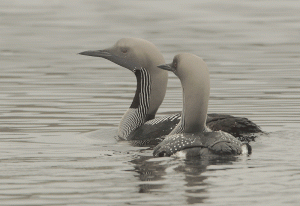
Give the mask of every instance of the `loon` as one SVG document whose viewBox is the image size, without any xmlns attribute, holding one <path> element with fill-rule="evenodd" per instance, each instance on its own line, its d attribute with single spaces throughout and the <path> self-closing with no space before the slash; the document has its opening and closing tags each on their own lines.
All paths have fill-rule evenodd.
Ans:
<svg viewBox="0 0 300 206">
<path fill-rule="evenodd" d="M 251 152 L 251 148 L 248 143 L 244 144 L 229 133 L 222 131 L 211 131 L 206 125 L 207 114 L 210 91 L 210 83 L 209 72 L 206 63 L 199 57 L 193 54 L 187 53 L 183 53 L 175 56 L 172 63 L 170 64 L 159 65 L 158 67 L 164 70 L 171 71 L 180 79 L 183 92 L 183 103 L 182 118 L 176 127 L 170 134 L 166 136 L 164 140 L 155 147 L 153 152 L 154 156 L 169 156 L 183 152 L 185 156 L 203 156 L 212 154 L 213 155 L 233 155 L 248 154 Z"/>
<path fill-rule="evenodd" d="M 120 122 L 118 132 L 118 138 L 131 141 L 133 145 L 141 146 L 146 145 L 156 145 L 162 140 L 161 137 L 170 133 L 177 125 L 181 118 L 181 114 L 177 113 L 161 117 L 155 118 L 156 113 L 164 98 L 166 93 L 168 78 L 168 72 L 157 67 L 157 65 L 166 64 L 163 56 L 157 47 L 147 40 L 136 38 L 123 38 L 117 41 L 115 45 L 109 48 L 101 50 L 85 51 L 78 54 L 96 57 L 102 57 L 130 70 L 135 74 L 137 81 L 137 88 L 132 102 L 129 108 L 123 116 Z M 220 130 L 228 132 L 239 138 L 248 139 L 255 133 L 262 132 L 257 125 L 246 118 L 236 117 L 230 115 L 220 114 L 208 114 L 206 123 L 209 128 L 213 130 Z"/>
</svg>

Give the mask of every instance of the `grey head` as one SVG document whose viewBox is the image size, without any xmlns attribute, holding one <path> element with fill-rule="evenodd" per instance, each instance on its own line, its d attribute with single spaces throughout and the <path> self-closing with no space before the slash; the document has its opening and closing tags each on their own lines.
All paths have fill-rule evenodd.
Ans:
<svg viewBox="0 0 300 206">
<path fill-rule="evenodd" d="M 209 72 L 206 64 L 203 60 L 203 59 L 193 54 L 189 53 L 182 53 L 174 56 L 172 63 L 168 64 L 160 65 L 157 66 L 160 68 L 169 71 L 173 72 L 181 81 L 188 81 L 189 83 L 193 83 L 192 80 L 199 82 L 198 80 L 202 80 L 202 85 L 208 85 L 209 87 Z"/>
<path fill-rule="evenodd" d="M 165 70 L 172 71 L 180 80 L 182 85 L 183 91 L 183 98 L 182 125 L 184 132 L 200 132 L 206 129 L 205 122 L 206 124 L 206 118 L 208 107 L 209 96 L 210 90 L 210 83 L 209 72 L 206 63 L 199 57 L 193 54 L 187 53 L 183 53 L 175 56 L 172 63 L 168 64 L 160 65 L 158 67 Z"/>
<path fill-rule="evenodd" d="M 115 45 L 109 48 L 101 50 L 93 50 L 85 51 L 78 54 L 96 57 L 101 57 L 111 61 L 134 72 L 136 70 L 143 68 L 148 68 L 152 66 L 155 68 L 158 62 L 164 62 L 164 59 L 160 52 L 156 46 L 150 42 L 143 39 L 135 38 L 123 38 L 118 40 Z"/>
<path fill-rule="evenodd" d="M 146 40 L 138 38 L 122 38 L 115 43 L 115 45 L 109 48 L 101 50 L 85 51 L 78 54 L 84 55 L 104 58 L 121 66 L 132 71 L 136 75 L 138 83 L 137 92 L 135 97 L 133 103 L 137 100 L 139 96 L 137 93 L 140 92 L 145 93 L 145 91 L 139 91 L 139 82 L 142 81 L 138 71 L 144 70 L 144 72 L 150 80 L 150 92 L 149 99 L 145 100 L 149 103 L 149 108 L 147 114 L 154 118 L 156 113 L 164 98 L 166 92 L 168 79 L 168 72 L 158 68 L 157 65 L 166 63 L 163 56 L 157 47 L 152 43 Z"/>
</svg>

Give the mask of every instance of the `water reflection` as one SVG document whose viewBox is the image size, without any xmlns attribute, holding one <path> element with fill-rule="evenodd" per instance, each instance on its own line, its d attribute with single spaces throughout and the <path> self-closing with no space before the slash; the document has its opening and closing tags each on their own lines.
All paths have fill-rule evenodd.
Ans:
<svg viewBox="0 0 300 206">
<path fill-rule="evenodd" d="M 130 162 L 134 164 L 134 170 L 137 174 L 138 175 L 134 175 L 139 178 L 142 182 L 146 182 L 142 184 L 139 184 L 139 188 L 138 192 L 141 193 L 149 193 L 153 190 L 160 189 L 162 189 L 164 184 L 160 183 L 156 183 L 156 181 L 160 181 L 164 179 L 163 176 L 166 175 L 166 171 L 165 173 L 166 166 L 164 165 L 160 165 L 160 162 L 154 162 L 150 161 L 150 162 L 147 160 L 154 158 L 150 156 L 140 156 L 140 157 L 131 161 Z M 151 180 L 152 184 L 148 184 Z"/>
<path fill-rule="evenodd" d="M 0 120 L 0 173 L 1 205 L 75 205 L 79 204 L 92 205 L 183 205 L 203 202 L 208 205 L 274 205 L 299 204 L 300 167 L 299 162 L 300 85 L 299 76 L 300 55 L 299 44 L 300 1 L 288 0 L 276 0 L 271 3 L 267 0 L 189 1 L 174 0 L 154 1 L 95 1 L 73 1 L 0 0 L 1 20 L 1 33 Z M 162 52 L 167 62 L 171 61 L 174 55 L 180 52 L 191 52 L 203 57 L 209 66 L 211 77 L 211 93 L 208 113 L 224 113 L 248 117 L 262 127 L 264 131 L 270 132 L 270 136 L 252 143 L 254 153 L 245 161 L 210 162 L 152 158 L 151 151 L 144 157 L 132 147 L 104 139 L 97 142 L 97 136 L 90 139 L 73 139 L 76 134 L 99 130 L 105 135 L 104 128 L 116 128 L 122 116 L 130 104 L 134 94 L 136 83 L 134 76 L 130 72 L 104 60 L 79 58 L 77 53 L 89 49 L 107 48 L 122 37 L 140 37 L 153 42 Z M 171 114 L 182 109 L 180 81 L 170 74 L 167 93 L 158 115 Z"/>
<path fill-rule="evenodd" d="M 138 185 L 138 193 L 175 193 L 179 191 L 183 191 L 183 194 L 186 198 L 186 203 L 190 204 L 202 203 L 209 198 L 207 188 L 211 187 L 207 181 L 205 181 L 209 176 L 201 174 L 207 171 L 207 167 L 211 165 L 225 165 L 227 167 L 238 160 L 238 157 L 230 156 L 232 157 L 217 157 L 200 159 L 196 158 L 183 159 L 171 158 L 167 157 L 163 158 L 154 158 L 151 156 L 140 156 L 130 161 L 133 165 L 134 169 L 128 171 L 137 173 L 135 175 L 142 183 Z M 177 184 L 173 185 L 172 182 L 173 177 L 177 182 L 180 175 L 183 182 L 179 185 Z M 210 169 L 210 172 L 219 170 L 219 169 Z"/>
</svg>

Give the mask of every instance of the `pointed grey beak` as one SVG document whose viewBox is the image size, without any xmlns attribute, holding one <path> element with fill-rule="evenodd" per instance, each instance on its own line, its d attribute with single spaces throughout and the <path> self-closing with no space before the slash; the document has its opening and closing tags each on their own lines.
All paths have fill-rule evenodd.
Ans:
<svg viewBox="0 0 300 206">
<path fill-rule="evenodd" d="M 112 55 L 109 51 L 105 50 L 90 50 L 88 51 L 81 52 L 78 54 L 84 55 L 97 57 L 108 58 L 106 57 L 111 57 Z"/>
<path fill-rule="evenodd" d="M 161 69 L 173 72 L 175 72 L 175 70 L 172 66 L 172 64 L 165 64 L 163 65 L 158 65 L 157 67 Z"/>
<path fill-rule="evenodd" d="M 138 62 L 130 59 L 126 58 L 126 56 L 122 56 L 116 55 L 116 52 L 111 48 L 108 49 L 100 50 L 93 50 L 81 52 L 78 54 L 82 55 L 86 55 L 88 56 L 99 57 L 104 58 L 119 65 L 128 69 L 134 72 L 134 71 L 142 69 Z"/>
</svg>

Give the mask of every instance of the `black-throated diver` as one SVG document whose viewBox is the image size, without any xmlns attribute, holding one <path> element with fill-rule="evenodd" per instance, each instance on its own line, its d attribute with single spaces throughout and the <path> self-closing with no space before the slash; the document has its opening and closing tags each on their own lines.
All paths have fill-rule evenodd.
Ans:
<svg viewBox="0 0 300 206">
<path fill-rule="evenodd" d="M 156 113 L 164 98 L 166 91 L 168 79 L 168 72 L 157 68 L 157 65 L 164 64 L 165 61 L 161 53 L 155 45 L 150 42 L 143 39 L 135 38 L 122 38 L 112 47 L 107 49 L 81 52 L 79 54 L 104 58 L 130 70 L 135 74 L 137 81 L 137 88 L 131 106 L 123 116 L 119 126 L 118 135 L 119 138 L 132 141 L 133 144 L 140 145 L 155 145 L 162 140 L 159 137 L 169 134 L 172 130 L 177 125 L 181 118 L 181 114 L 178 113 L 157 118 L 155 118 Z M 230 115 L 220 114 L 208 114 L 207 121 L 207 126 L 213 130 L 220 130 L 228 132 L 238 137 L 243 137 L 248 135 L 252 137 L 252 133 L 262 132 L 257 126 L 246 118 L 234 117 Z"/>
<path fill-rule="evenodd" d="M 210 89 L 210 83 L 209 72 L 205 62 L 199 57 L 195 55 L 187 53 L 183 53 L 175 56 L 172 63 L 158 66 L 159 68 L 173 72 L 180 79 L 183 92 L 183 104 L 182 117 L 179 123 L 176 127 L 170 134 L 166 136 L 164 140 L 155 147 L 153 152 L 154 156 L 170 156 L 179 152 L 185 152 L 187 156 L 202 156 L 207 154 L 224 155 L 238 155 L 244 153 L 250 153 L 251 149 L 250 145 L 244 144 L 228 133 L 221 131 L 212 131 L 206 127 L 206 123 Z"/>
</svg>

